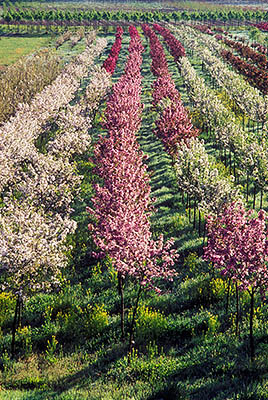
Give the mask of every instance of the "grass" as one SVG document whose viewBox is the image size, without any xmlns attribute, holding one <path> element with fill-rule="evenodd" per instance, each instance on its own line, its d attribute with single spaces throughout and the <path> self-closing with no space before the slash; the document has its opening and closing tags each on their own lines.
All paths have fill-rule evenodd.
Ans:
<svg viewBox="0 0 268 400">
<path fill-rule="evenodd" d="M 30 54 L 39 49 L 43 47 L 47 47 L 50 43 L 51 37 L 47 36 L 45 37 L 1 37 L 0 44 L 0 65 L 10 65 L 23 56 Z"/>
</svg>

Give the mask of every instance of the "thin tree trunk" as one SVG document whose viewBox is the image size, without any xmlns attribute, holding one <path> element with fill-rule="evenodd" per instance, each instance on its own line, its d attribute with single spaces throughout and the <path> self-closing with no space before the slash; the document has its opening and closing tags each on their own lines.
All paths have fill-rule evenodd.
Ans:
<svg viewBox="0 0 268 400">
<path fill-rule="evenodd" d="M 134 329 L 135 319 L 137 312 L 139 301 L 142 289 L 142 288 L 141 284 L 139 287 L 138 294 L 136 300 L 135 306 L 133 312 L 131 324 L 130 328 L 129 345 L 129 355 L 130 357 L 131 353 L 134 343 Z"/>
<path fill-rule="evenodd" d="M 250 356 L 252 361 L 253 361 L 255 354 L 254 344 L 253 329 L 254 310 L 254 291 L 252 288 L 252 291 L 250 293 L 251 298 L 250 309 Z"/>
<path fill-rule="evenodd" d="M 231 277 L 229 277 L 228 282 L 227 292 L 226 305 L 226 314 L 228 313 L 229 305 L 230 290 L 231 282 Z"/>
<path fill-rule="evenodd" d="M 191 199 L 189 195 L 189 221 L 191 224 Z"/>
<path fill-rule="evenodd" d="M 246 200 L 248 203 L 249 189 L 249 175 L 247 170 L 247 175 L 246 190 Z"/>
<path fill-rule="evenodd" d="M 125 318 L 124 297 L 123 280 L 122 274 L 120 273 L 118 273 L 118 290 L 121 300 L 120 308 L 121 318 L 121 339 L 123 343 L 125 339 L 125 326 L 124 322 Z"/>
<path fill-rule="evenodd" d="M 233 159 L 233 173 L 235 181 L 236 181 L 236 172 L 235 165 L 236 167 L 235 160 L 235 154 L 234 152 Z"/>
<path fill-rule="evenodd" d="M 256 197 L 256 186 L 254 183 L 253 194 L 253 209 L 255 209 Z"/>
<path fill-rule="evenodd" d="M 11 351 L 11 355 L 13 359 L 15 355 L 15 338 L 17 327 L 18 314 L 19 308 L 20 299 L 19 298 L 19 294 L 16 301 L 15 311 L 14 320 L 13 318 L 12 333 Z"/>
<path fill-rule="evenodd" d="M 239 294 L 237 282 L 236 283 L 236 336 L 239 336 L 239 318 L 240 320 L 239 311 Z"/>
<path fill-rule="evenodd" d="M 20 296 L 19 301 L 18 317 L 17 322 L 17 329 L 21 327 L 22 316 L 23 302 L 21 297 Z"/>
<path fill-rule="evenodd" d="M 263 199 L 263 191 L 261 188 L 260 195 L 260 209 L 262 209 Z"/>
<path fill-rule="evenodd" d="M 194 214 L 193 227 L 195 230 L 196 224 L 196 200 L 194 200 Z"/>
<path fill-rule="evenodd" d="M 206 221 L 204 221 L 204 225 L 203 238 L 203 247 L 205 243 L 206 231 Z"/>
<path fill-rule="evenodd" d="M 198 226 L 198 232 L 200 238 L 201 235 L 201 213 L 199 209 L 199 214 L 198 219 L 199 217 Z"/>
</svg>

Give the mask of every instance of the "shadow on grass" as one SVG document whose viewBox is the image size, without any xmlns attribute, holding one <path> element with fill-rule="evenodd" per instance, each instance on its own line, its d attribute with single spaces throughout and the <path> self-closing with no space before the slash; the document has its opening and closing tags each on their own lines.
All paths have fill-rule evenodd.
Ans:
<svg viewBox="0 0 268 400">
<path fill-rule="evenodd" d="M 49 388 L 43 390 L 39 389 L 35 389 L 33 392 L 27 393 L 27 400 L 46 400 L 55 399 L 72 389 L 84 389 L 90 391 L 90 386 L 94 384 L 102 375 L 106 374 L 111 367 L 111 364 L 120 358 L 127 354 L 126 346 L 121 344 L 112 346 L 114 347 L 108 351 L 102 356 L 98 357 L 98 358 L 94 363 L 89 365 L 85 367 L 79 371 L 62 378 L 57 381 L 57 382 L 49 384 Z M 24 389 L 32 389 L 31 384 L 27 387 L 24 386 Z M 79 399 L 82 398 L 80 393 Z M 76 397 L 70 397 L 71 399 Z"/>
<path fill-rule="evenodd" d="M 213 344 L 204 346 L 200 346 L 200 352 L 196 355 L 192 354 L 192 358 L 189 357 L 189 361 L 188 365 L 184 367 L 180 366 L 172 373 L 168 377 L 164 387 L 157 391 L 146 400 L 170 400 L 168 399 L 185 400 L 224 400 L 228 399 L 261 400 L 267 399 L 268 397 L 262 389 L 267 381 L 267 377 L 264 369 L 252 366 L 246 356 L 240 356 L 245 353 L 245 343 L 235 345 L 230 341 L 229 347 L 225 342 L 222 348 L 216 349 Z"/>
</svg>

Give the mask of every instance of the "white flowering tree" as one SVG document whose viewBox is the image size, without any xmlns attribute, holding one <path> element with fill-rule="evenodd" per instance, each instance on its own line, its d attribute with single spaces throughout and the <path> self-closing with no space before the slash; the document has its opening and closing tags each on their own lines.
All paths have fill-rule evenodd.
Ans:
<svg viewBox="0 0 268 400">
<path fill-rule="evenodd" d="M 175 165 L 176 175 L 178 187 L 183 191 L 187 193 L 197 201 L 199 210 L 206 214 L 218 214 L 222 208 L 224 204 L 229 203 L 241 197 L 239 193 L 239 189 L 234 187 L 233 181 L 233 177 L 228 178 L 221 176 L 221 175 L 215 165 L 215 160 L 211 159 L 206 151 L 203 141 L 197 138 L 193 138 L 180 144 Z"/>
<path fill-rule="evenodd" d="M 73 155 L 83 153 L 91 143 L 88 131 L 91 125 L 91 119 L 86 114 L 87 101 L 83 101 L 73 106 L 68 105 L 79 85 L 80 78 L 86 76 L 89 66 L 106 45 L 106 41 L 100 40 L 91 48 L 86 48 L 85 52 L 76 58 L 76 64 L 67 66 L 64 75 L 37 98 L 28 106 L 22 105 L 16 116 L 2 127 L 3 139 L 3 151 L 1 155 L 4 166 L 5 156 L 9 155 L 4 172 L 5 179 L 1 186 L 2 200 L 0 211 L 0 282 L 2 289 L 11 292 L 17 299 L 12 332 L 12 356 L 15 351 L 15 334 L 21 318 L 22 305 L 32 294 L 51 290 L 60 285 L 61 270 L 67 263 L 67 252 L 71 249 L 66 244 L 67 234 L 75 233 L 76 224 L 71 218 L 72 209 L 71 204 L 75 196 L 79 191 L 82 177 L 77 174 L 75 162 L 73 162 Z M 41 153 L 35 144 L 37 137 L 44 132 L 43 125 L 47 120 L 54 117 L 58 127 L 55 138 L 49 142 L 45 152 Z M 11 142 L 11 134 L 18 130 L 14 142 Z M 36 118 L 38 105 L 40 109 L 40 121 Z M 18 121 L 20 115 L 23 121 Z"/>
<path fill-rule="evenodd" d="M 76 92 L 80 85 L 80 80 L 87 76 L 89 66 L 93 64 L 94 60 L 103 50 L 108 42 L 104 39 L 98 39 L 95 45 L 88 47 L 69 64 L 64 69 L 51 85 L 47 86 L 43 91 L 35 96 L 30 104 L 21 104 L 18 108 L 16 114 L 0 128 L 1 143 L 0 170 L 0 192 L 14 180 L 18 166 L 23 162 L 31 157 L 32 150 L 35 142 L 42 132 L 43 126 L 50 120 L 56 117 L 61 109 L 67 106 L 70 101 L 74 98 Z"/>
<path fill-rule="evenodd" d="M 27 201 L 19 202 L 14 200 L 0 209 L 0 275 L 1 289 L 12 293 L 17 299 L 12 332 L 12 354 L 14 357 L 15 349 L 15 336 L 16 330 L 20 322 L 22 306 L 23 302 L 29 298 L 32 294 L 42 291 L 48 291 L 60 285 L 61 276 L 60 271 L 66 264 L 66 255 L 68 248 L 65 243 L 66 237 L 68 233 L 73 233 L 76 227 L 76 223 L 68 218 L 64 218 L 57 214 L 50 216 L 46 214 L 40 209 L 38 210 Z"/>
<path fill-rule="evenodd" d="M 267 96 L 263 96 L 259 90 L 251 86 L 248 82 L 244 80 L 242 76 L 229 68 L 219 57 L 221 52 L 221 51 L 226 48 L 213 37 L 197 31 L 188 26 L 182 25 L 179 28 L 175 28 L 175 32 L 186 46 L 196 53 L 211 76 L 217 82 L 220 87 L 224 88 L 230 97 L 234 100 L 241 110 L 253 120 L 261 122 L 263 130 L 268 110 L 268 105 Z"/>
</svg>

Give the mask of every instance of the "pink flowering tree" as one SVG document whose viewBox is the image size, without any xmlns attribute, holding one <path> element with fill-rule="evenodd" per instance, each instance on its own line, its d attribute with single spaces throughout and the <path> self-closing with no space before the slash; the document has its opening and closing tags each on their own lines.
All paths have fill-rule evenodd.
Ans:
<svg viewBox="0 0 268 400">
<path fill-rule="evenodd" d="M 108 56 L 104 62 L 103 67 L 106 71 L 112 75 L 113 74 L 116 67 L 117 62 L 121 48 L 122 42 L 123 31 L 122 27 L 118 26 L 116 32 L 116 39 L 112 46 L 112 47 Z"/>
<path fill-rule="evenodd" d="M 157 282 L 159 278 L 171 280 L 175 273 L 174 269 L 170 269 L 177 257 L 175 250 L 171 250 L 172 241 L 164 242 L 162 237 L 157 241 L 152 240 L 149 218 L 151 213 L 149 177 L 146 173 L 146 166 L 142 164 L 144 158 L 136 143 L 128 139 L 127 135 L 116 142 L 113 136 L 100 140 L 95 149 L 95 170 L 103 179 L 103 185 L 95 185 L 95 195 L 93 199 L 93 208 L 87 210 L 95 217 L 96 223 L 88 227 L 92 232 L 94 241 L 103 256 L 108 255 L 118 273 L 118 281 L 121 300 L 121 323 L 122 339 L 124 335 L 124 303 L 123 282 L 127 276 L 133 277 L 137 282 L 140 288 L 137 298 L 135 310 L 136 310 L 142 288 L 153 289 L 160 294 Z M 133 321 L 131 331 L 132 336 L 135 313 L 133 313 Z"/>
<path fill-rule="evenodd" d="M 251 302 L 250 309 L 250 350 L 251 358 L 254 358 L 253 322 L 254 314 L 254 296 L 259 290 L 263 297 L 268 289 L 268 271 L 267 267 L 268 257 L 268 241 L 267 218 L 264 210 L 260 210 L 256 218 L 252 217 L 253 210 L 246 211 L 240 202 L 234 202 L 226 207 L 218 217 L 208 217 L 207 224 L 208 243 L 204 251 L 204 258 L 214 263 L 215 267 L 219 269 L 223 275 L 228 277 L 235 282 L 240 290 L 247 290 L 250 295 Z"/>
<path fill-rule="evenodd" d="M 142 27 L 145 35 L 149 38 L 150 44 L 150 53 L 152 60 L 151 70 L 157 78 L 153 85 L 153 91 L 152 95 L 153 99 L 153 106 L 158 108 L 160 110 L 160 114 L 156 122 L 156 129 L 154 129 L 154 133 L 163 143 L 166 150 L 174 159 L 176 155 L 178 146 L 180 143 L 198 135 L 198 130 L 193 127 L 190 117 L 187 111 L 184 107 L 181 101 L 181 97 L 169 72 L 164 50 L 155 32 L 147 25 L 143 23 Z M 169 31 L 163 28 L 158 25 L 154 25 L 155 30 L 165 34 L 165 37 L 170 37 Z M 180 44 L 181 50 L 177 49 L 178 53 L 182 57 L 184 50 Z M 176 48 L 177 43 L 174 37 L 169 40 L 171 41 Z"/>
<path fill-rule="evenodd" d="M 182 57 L 186 56 L 185 50 L 183 46 L 171 33 L 168 29 L 156 24 L 153 25 L 154 30 L 162 35 L 165 40 L 165 41 L 169 48 L 170 53 L 171 53 L 174 58 L 175 62 L 176 62 Z"/>
<path fill-rule="evenodd" d="M 198 135 L 198 130 L 193 127 L 192 123 L 187 111 L 184 107 L 180 99 L 175 99 L 172 103 L 165 108 L 160 116 L 156 122 L 156 129 L 154 129 L 154 132 L 157 137 L 163 141 L 165 148 L 174 159 L 176 156 L 178 145 L 181 141 L 185 141 L 189 139 Z"/>
<path fill-rule="evenodd" d="M 118 274 L 118 286 L 121 299 L 121 331 L 123 341 L 125 336 L 124 319 L 124 281 L 127 276 L 132 277 L 138 284 L 139 289 L 133 312 L 130 333 L 129 350 L 132 346 L 135 317 L 142 288 L 153 289 L 157 292 L 161 292 L 157 283 L 160 279 L 172 280 L 176 270 L 171 269 L 178 256 L 176 250 L 172 249 L 172 241 L 164 242 L 161 236 L 157 242 L 152 239 L 149 219 L 152 212 L 149 179 L 144 162 L 145 157 L 137 142 L 135 133 L 140 127 L 142 106 L 140 100 L 141 82 L 140 66 L 142 62 L 141 53 L 143 49 L 137 30 L 132 26 L 130 32 L 131 38 L 128 57 L 124 73 L 113 88 L 113 92 L 108 101 L 105 117 L 105 126 L 108 130 L 107 136 L 99 139 L 94 150 L 95 173 L 102 178 L 102 184 L 94 184 L 95 194 L 92 200 L 92 207 L 87 209 L 94 218 L 96 222 L 89 226 L 95 243 L 99 249 L 100 256 L 109 256 L 114 267 Z"/>
</svg>

